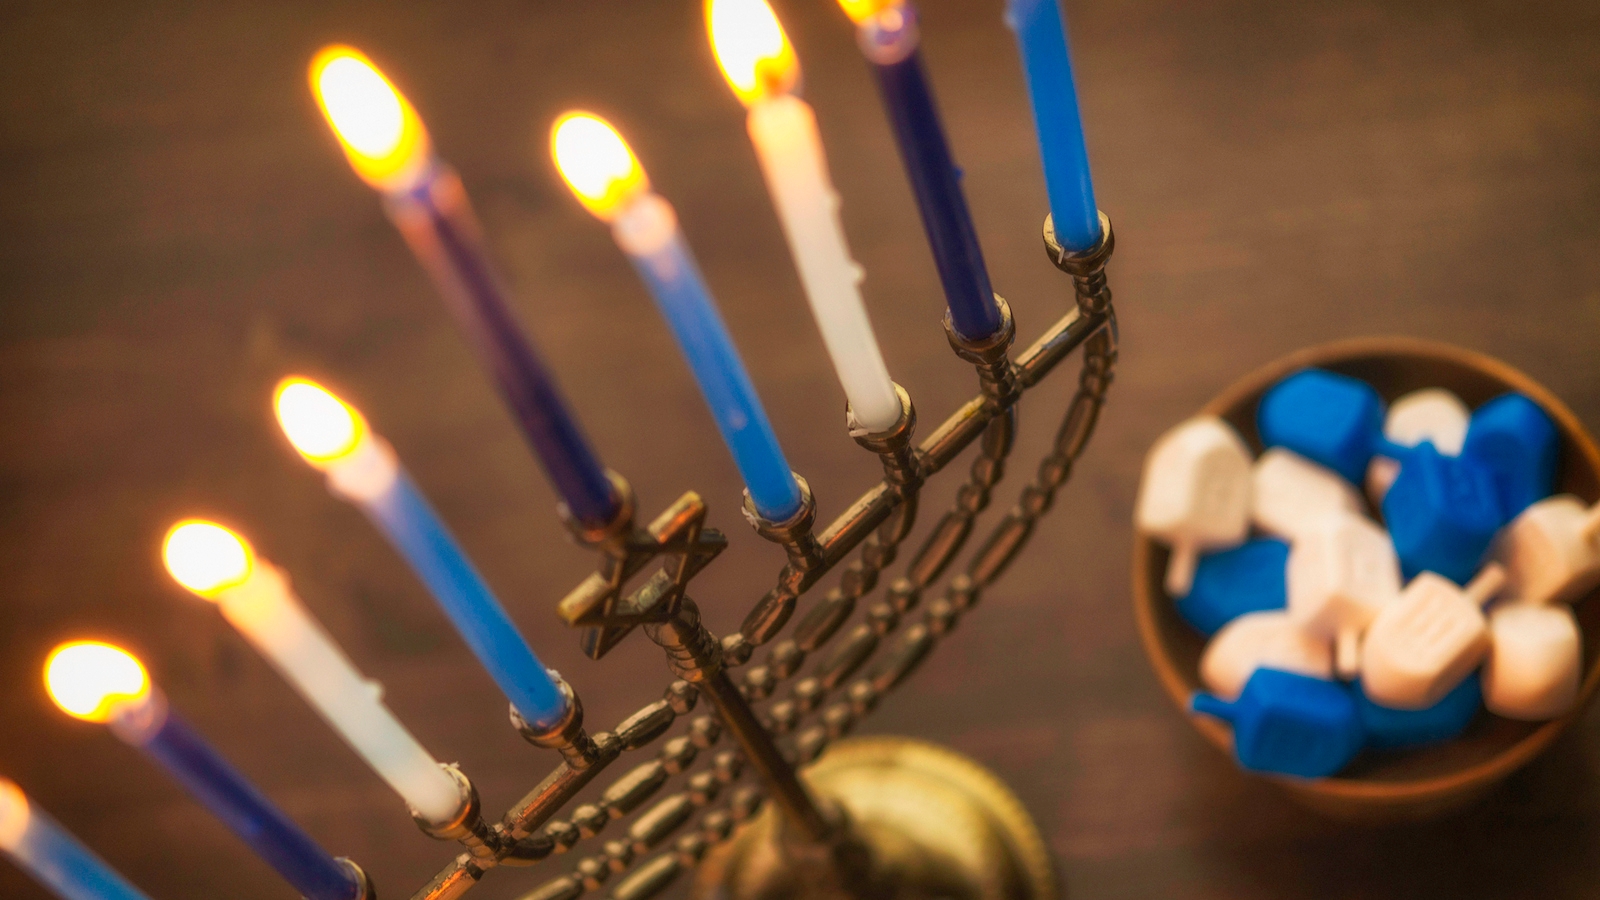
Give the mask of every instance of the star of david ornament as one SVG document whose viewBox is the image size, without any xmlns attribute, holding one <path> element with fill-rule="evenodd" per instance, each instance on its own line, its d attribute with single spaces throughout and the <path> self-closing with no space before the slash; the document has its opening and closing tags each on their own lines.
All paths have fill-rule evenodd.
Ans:
<svg viewBox="0 0 1600 900">
<path fill-rule="evenodd" d="M 644 529 L 633 528 L 628 535 L 606 550 L 599 569 L 559 602 L 558 614 L 569 626 L 584 628 L 580 646 L 589 657 L 599 660 L 637 625 L 667 620 L 676 611 L 689 581 L 726 547 L 726 538 L 716 529 L 702 528 L 706 510 L 702 497 L 692 491 L 686 493 Z M 624 594 L 629 581 L 656 558 L 665 558 L 665 563 L 638 588 Z"/>
</svg>

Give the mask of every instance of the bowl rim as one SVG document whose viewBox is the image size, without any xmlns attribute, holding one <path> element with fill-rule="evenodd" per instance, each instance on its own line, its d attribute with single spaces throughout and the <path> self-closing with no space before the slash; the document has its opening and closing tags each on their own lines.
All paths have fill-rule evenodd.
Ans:
<svg viewBox="0 0 1600 900">
<path fill-rule="evenodd" d="M 1258 367 L 1224 388 L 1195 414 L 1221 415 L 1295 370 L 1353 359 L 1386 356 L 1420 357 L 1474 369 L 1528 396 L 1553 417 L 1564 436 L 1591 469 L 1600 473 L 1600 449 L 1574 413 L 1561 400 L 1527 374 L 1492 356 L 1443 342 L 1407 336 L 1385 335 L 1348 338 L 1305 347 Z M 1600 688 L 1600 657 L 1590 661 L 1573 708 L 1563 716 L 1550 720 L 1488 759 L 1439 775 L 1403 781 L 1340 777 L 1306 779 L 1251 773 L 1310 797 L 1357 801 L 1365 805 L 1417 806 L 1489 787 L 1541 754 L 1578 717 Z M 1189 711 L 1191 688 L 1163 642 L 1155 604 L 1172 602 L 1164 595 L 1152 597 L 1145 587 L 1155 541 L 1136 532 L 1132 565 L 1132 591 L 1136 622 L 1145 654 L 1170 700 L 1208 742 L 1232 758 L 1232 732 L 1225 724 Z"/>
</svg>

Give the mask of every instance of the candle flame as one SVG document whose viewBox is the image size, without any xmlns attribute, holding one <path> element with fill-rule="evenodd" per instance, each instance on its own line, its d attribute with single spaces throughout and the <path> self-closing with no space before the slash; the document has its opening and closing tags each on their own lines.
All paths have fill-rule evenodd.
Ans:
<svg viewBox="0 0 1600 900">
<path fill-rule="evenodd" d="M 121 647 L 98 641 L 74 641 L 59 645 L 50 654 L 45 667 L 45 683 L 52 699 L 65 713 L 86 721 L 107 722 L 117 706 L 148 697 L 151 687 L 146 671 L 138 659 Z"/>
<path fill-rule="evenodd" d="M 348 457 L 356 451 L 367 434 L 367 428 L 363 415 L 318 383 L 301 377 L 289 377 L 280 382 L 275 391 L 274 407 L 279 424 L 292 445 L 313 466 L 324 468 Z"/>
<path fill-rule="evenodd" d="M 793 91 L 798 78 L 798 62 L 780 22 L 766 0 L 706 0 L 705 10 L 708 30 L 713 49 L 727 81 L 746 106 L 757 103 L 771 95 Z"/>
<path fill-rule="evenodd" d="M 604 220 L 611 220 L 634 199 L 649 188 L 648 178 L 624 138 L 604 119 L 584 111 L 570 111 L 559 117 L 552 128 L 551 151 L 561 175 L 577 197 L 591 213 Z"/>
<path fill-rule="evenodd" d="M 28 798 L 16 784 L 8 779 L 0 778 L 0 848 L 14 851 L 27 829 L 31 816 Z"/>
<path fill-rule="evenodd" d="M 427 131 L 413 107 L 363 53 L 349 46 L 335 45 L 321 49 L 310 66 L 310 83 L 326 118 L 337 135 L 350 163 L 360 177 L 375 188 L 387 191 L 405 190 L 413 187 L 425 169 L 431 152 Z"/>
<path fill-rule="evenodd" d="M 852 21 L 858 25 L 875 17 L 885 10 L 902 5 L 903 0 L 839 0 L 840 5 Z"/>
<path fill-rule="evenodd" d="M 192 519 L 179 522 L 168 532 L 163 549 L 164 563 L 169 573 L 180 585 L 207 599 L 214 599 L 223 592 L 248 580 L 254 567 L 254 554 L 249 544 L 234 531 L 216 523 L 204 520 Z"/>
</svg>

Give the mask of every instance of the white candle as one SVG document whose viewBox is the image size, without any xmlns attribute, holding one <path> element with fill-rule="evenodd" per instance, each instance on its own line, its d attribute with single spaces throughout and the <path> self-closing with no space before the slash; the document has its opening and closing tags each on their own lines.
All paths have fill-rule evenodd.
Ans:
<svg viewBox="0 0 1600 900">
<path fill-rule="evenodd" d="M 812 107 L 792 93 L 798 79 L 798 64 L 780 24 L 765 0 L 712 0 L 707 6 L 708 25 L 715 53 L 732 88 L 749 109 L 748 129 L 812 311 L 857 424 L 872 433 L 893 427 L 902 411 L 859 292 L 861 269 L 851 256 L 838 215 L 839 199 L 830 179 Z"/>
<path fill-rule="evenodd" d="M 459 810 L 460 794 L 457 784 L 381 702 L 382 686 L 363 677 L 298 599 L 281 570 L 256 556 L 239 535 L 215 523 L 192 520 L 180 523 L 169 532 L 164 549 L 165 562 L 174 579 L 194 593 L 217 604 L 224 617 L 246 637 L 413 810 L 430 822 L 445 823 Z"/>
</svg>

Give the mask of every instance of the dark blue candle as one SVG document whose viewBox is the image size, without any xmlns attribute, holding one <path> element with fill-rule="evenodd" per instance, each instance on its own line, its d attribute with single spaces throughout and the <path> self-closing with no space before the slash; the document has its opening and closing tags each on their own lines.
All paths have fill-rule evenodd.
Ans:
<svg viewBox="0 0 1600 900">
<path fill-rule="evenodd" d="M 112 727 L 121 738 L 143 750 L 308 900 L 356 900 L 362 888 L 353 868 L 338 862 L 270 802 L 177 714 L 168 708 L 161 693 L 154 690 L 142 702 L 125 704 L 112 720 Z"/>
<path fill-rule="evenodd" d="M 386 206 L 392 218 L 446 300 L 447 305 L 492 376 L 500 392 L 572 515 L 591 526 L 610 520 L 619 503 L 604 469 L 543 360 L 520 330 L 508 306 L 504 289 L 485 252 L 476 220 L 458 176 L 444 168 L 409 192 L 389 194 Z"/>
<path fill-rule="evenodd" d="M 1041 152 L 1055 234 L 1063 249 L 1075 252 L 1087 251 L 1099 242 L 1101 234 L 1077 94 L 1062 15 L 1057 0 L 1007 0 L 1006 20 L 1016 33 L 1021 54 Z"/>
<path fill-rule="evenodd" d="M 413 107 L 363 53 L 346 45 L 325 47 L 313 61 L 310 73 L 312 88 L 357 175 L 386 196 L 388 212 L 442 294 L 509 406 L 572 516 L 589 525 L 603 524 L 617 511 L 620 499 L 542 359 L 523 335 L 510 310 L 503 285 L 490 261 L 467 197 L 458 177 L 434 157 L 427 131 Z"/>
<path fill-rule="evenodd" d="M 872 67 L 916 201 L 947 300 L 953 326 L 961 336 L 975 340 L 989 337 L 1002 325 L 971 216 L 960 185 L 960 179 L 925 72 L 920 53 L 916 10 L 909 2 L 872 9 L 846 3 L 846 11 L 857 18 L 859 43 Z"/>
</svg>

